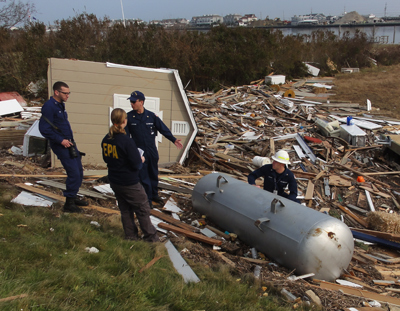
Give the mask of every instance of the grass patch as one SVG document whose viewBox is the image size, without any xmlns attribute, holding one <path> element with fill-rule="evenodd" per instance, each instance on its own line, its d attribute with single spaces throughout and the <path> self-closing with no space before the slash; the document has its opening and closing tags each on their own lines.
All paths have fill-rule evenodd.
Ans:
<svg viewBox="0 0 400 311">
<path fill-rule="evenodd" d="M 147 310 L 290 310 L 291 306 L 278 296 L 261 297 L 261 284 L 249 276 L 238 277 L 233 276 L 225 264 L 213 269 L 198 264 L 190 263 L 202 282 L 194 284 L 185 284 L 181 276 L 175 271 L 162 243 L 131 242 L 122 239 L 122 229 L 113 222 L 103 218 L 95 220 L 101 224 L 100 229 L 89 224 L 94 219 L 84 215 L 62 214 L 57 210 L 35 207 L 24 207 L 4 201 L 0 205 L 0 299 L 22 294 L 29 295 L 25 298 L 0 303 L 0 310 Z M 146 271 L 139 272 L 154 256 L 164 256 Z M 88 254 L 84 248 L 94 246 L 101 251 L 96 254 Z"/>
<path fill-rule="evenodd" d="M 400 88 L 398 87 L 400 78 L 398 74 L 400 70 L 400 65 L 386 66 L 377 66 L 361 70 L 359 73 L 337 75 L 335 81 L 335 91 L 336 95 L 332 98 L 336 100 L 350 101 L 354 103 L 358 103 L 362 106 L 366 106 L 367 99 L 370 100 L 374 109 L 371 113 L 394 117 L 395 118 L 400 118 Z M 379 107 L 379 111 L 374 110 Z"/>
</svg>

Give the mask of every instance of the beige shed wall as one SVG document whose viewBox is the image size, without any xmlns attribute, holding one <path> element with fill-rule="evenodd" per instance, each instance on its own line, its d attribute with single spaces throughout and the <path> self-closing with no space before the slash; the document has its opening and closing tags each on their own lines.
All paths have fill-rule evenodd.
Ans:
<svg viewBox="0 0 400 311">
<path fill-rule="evenodd" d="M 52 85 L 57 81 L 63 81 L 69 85 L 71 94 L 66 104 L 66 108 L 71 125 L 79 150 L 87 154 L 82 159 L 83 164 L 88 164 L 104 166 L 100 145 L 101 141 L 108 131 L 109 125 L 109 111 L 113 106 L 113 94 L 130 94 L 133 90 L 138 90 L 144 93 L 146 97 L 160 97 L 160 111 L 163 111 L 163 122 L 171 129 L 173 121 L 187 121 L 190 125 L 190 133 L 186 136 L 175 135 L 176 139 L 181 139 L 183 144 L 187 144 L 194 129 L 190 122 L 190 118 L 181 95 L 177 82 L 173 73 L 163 73 L 152 71 L 136 70 L 121 68 L 107 68 L 105 63 L 50 58 L 49 63 L 48 76 L 49 96 L 52 96 Z M 183 151 L 178 149 L 163 136 L 162 143 L 158 143 L 160 159 L 159 164 L 179 161 Z M 60 167 L 60 163 L 53 154 L 53 165 Z"/>
</svg>

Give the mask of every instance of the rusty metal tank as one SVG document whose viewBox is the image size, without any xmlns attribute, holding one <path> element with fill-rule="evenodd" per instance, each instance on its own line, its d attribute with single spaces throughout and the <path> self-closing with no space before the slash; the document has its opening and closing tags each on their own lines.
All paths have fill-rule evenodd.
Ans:
<svg viewBox="0 0 400 311">
<path fill-rule="evenodd" d="M 340 276 L 343 270 L 347 268 L 351 260 L 354 248 L 353 236 L 347 225 L 332 217 L 282 197 L 220 173 L 214 173 L 201 178 L 196 185 L 193 192 L 192 199 L 194 210 L 207 216 L 223 229 L 236 234 L 244 242 L 289 269 L 295 269 L 295 275 L 315 273 L 314 278 L 331 281 Z"/>
</svg>

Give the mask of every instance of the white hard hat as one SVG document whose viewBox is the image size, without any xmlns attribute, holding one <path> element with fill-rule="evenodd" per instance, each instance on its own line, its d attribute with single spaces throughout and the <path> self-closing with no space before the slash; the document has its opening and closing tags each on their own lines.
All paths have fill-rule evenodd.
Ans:
<svg viewBox="0 0 400 311">
<path fill-rule="evenodd" d="M 272 159 L 277 162 L 284 164 L 290 164 L 290 160 L 289 155 L 286 151 L 282 150 L 279 150 L 273 157 L 272 155 Z"/>
</svg>

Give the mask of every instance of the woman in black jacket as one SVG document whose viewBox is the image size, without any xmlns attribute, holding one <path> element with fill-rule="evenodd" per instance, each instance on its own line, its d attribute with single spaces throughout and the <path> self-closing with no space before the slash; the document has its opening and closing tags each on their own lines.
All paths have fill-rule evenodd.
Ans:
<svg viewBox="0 0 400 311">
<path fill-rule="evenodd" d="M 156 231 L 150 220 L 150 208 L 145 191 L 139 181 L 139 172 L 145 157 L 141 157 L 134 141 L 127 136 L 124 129 L 127 123 L 127 114 L 123 109 L 117 108 L 111 112 L 111 121 L 113 125 L 110 127 L 109 132 L 103 139 L 101 144 L 102 148 L 103 160 L 107 163 L 110 185 L 114 192 L 118 202 L 118 206 L 121 212 L 121 219 L 125 235 L 125 239 L 132 240 L 139 240 L 138 230 L 134 220 L 135 213 L 143 233 L 143 240 L 153 242 L 159 241 Z"/>
</svg>

